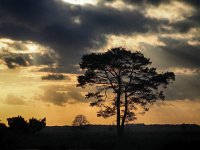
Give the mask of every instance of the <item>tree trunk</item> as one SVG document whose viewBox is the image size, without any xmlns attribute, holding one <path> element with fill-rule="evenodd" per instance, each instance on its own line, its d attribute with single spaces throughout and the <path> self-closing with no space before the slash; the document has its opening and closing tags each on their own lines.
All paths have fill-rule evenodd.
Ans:
<svg viewBox="0 0 200 150">
<path fill-rule="evenodd" d="M 121 135 L 121 119 L 120 110 L 120 106 L 121 92 L 121 79 L 122 78 L 118 77 L 118 81 L 119 87 L 117 94 L 117 105 L 116 103 L 117 107 L 117 131 L 118 135 Z"/>
<path fill-rule="evenodd" d="M 120 120 L 120 95 L 118 92 L 117 97 L 117 131 L 118 135 L 121 135 L 121 131 Z"/>
<path fill-rule="evenodd" d="M 127 94 L 125 91 L 125 105 L 124 114 L 122 119 L 121 128 L 121 133 L 125 132 L 124 131 L 124 125 L 126 118 L 128 107 Z"/>
</svg>

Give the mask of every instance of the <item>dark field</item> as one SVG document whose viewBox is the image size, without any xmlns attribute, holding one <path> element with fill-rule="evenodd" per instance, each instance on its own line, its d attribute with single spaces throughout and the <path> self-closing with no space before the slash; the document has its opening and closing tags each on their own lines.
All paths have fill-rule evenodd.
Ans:
<svg viewBox="0 0 200 150">
<path fill-rule="evenodd" d="M 92 125 L 87 127 L 81 128 L 77 128 L 68 126 L 60 127 L 47 127 L 43 130 L 35 134 L 20 134 L 14 133 L 7 131 L 1 133 L 0 139 L 1 149 L 89 149 L 114 149 L 153 150 L 170 150 L 174 149 L 179 150 L 188 149 L 199 149 L 200 145 L 200 127 L 195 125 L 127 125 L 124 135 L 120 137 L 117 137 L 115 127 L 111 126 L 96 126 Z"/>
</svg>

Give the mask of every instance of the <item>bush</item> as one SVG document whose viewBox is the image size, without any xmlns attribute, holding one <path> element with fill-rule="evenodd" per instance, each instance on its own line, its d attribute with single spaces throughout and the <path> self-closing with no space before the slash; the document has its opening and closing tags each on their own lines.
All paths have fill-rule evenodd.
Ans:
<svg viewBox="0 0 200 150">
<path fill-rule="evenodd" d="M 29 119 L 28 127 L 30 132 L 34 132 L 34 133 L 41 130 L 46 127 L 46 118 L 39 120 L 36 119 L 36 118 L 33 118 Z"/>
<path fill-rule="evenodd" d="M 19 116 L 18 117 L 14 117 L 10 118 L 7 119 L 9 128 L 13 131 L 16 132 L 27 132 L 28 130 L 28 124 L 23 117 Z"/>
<path fill-rule="evenodd" d="M 0 129 L 4 129 L 8 127 L 3 123 L 0 122 Z"/>
<path fill-rule="evenodd" d="M 0 132 L 1 134 L 6 132 L 7 126 L 3 123 L 0 122 Z"/>
<path fill-rule="evenodd" d="M 46 118 L 39 120 L 35 119 L 37 118 L 33 118 L 29 119 L 29 122 L 27 122 L 23 117 L 19 116 L 18 117 L 14 117 L 10 118 L 7 119 L 9 127 L 11 130 L 11 131 L 23 133 L 29 133 L 27 132 L 34 133 L 41 130 L 46 127 Z"/>
</svg>

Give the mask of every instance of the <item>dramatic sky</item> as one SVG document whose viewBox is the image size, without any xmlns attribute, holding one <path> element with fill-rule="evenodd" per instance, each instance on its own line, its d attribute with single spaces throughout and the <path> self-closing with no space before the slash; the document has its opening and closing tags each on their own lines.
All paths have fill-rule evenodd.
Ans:
<svg viewBox="0 0 200 150">
<path fill-rule="evenodd" d="M 92 124 L 112 124 L 115 118 L 105 119 L 96 117 L 96 112 L 98 109 L 89 106 L 89 101 L 83 98 L 88 89 L 76 88 L 76 76 L 81 73 L 78 64 L 80 63 L 82 55 L 87 53 L 105 51 L 113 47 L 122 46 L 133 51 L 140 51 L 153 62 L 152 66 L 156 67 L 161 71 L 174 71 L 176 75 L 176 81 L 166 90 L 166 101 L 157 103 L 150 108 L 150 111 L 143 115 L 138 114 L 138 119 L 134 122 L 147 124 L 162 123 L 170 123 L 174 124 L 181 123 L 191 123 L 200 124 L 200 15 L 200 0 L 0 0 L 0 120 L 6 123 L 6 118 L 21 115 L 27 119 L 31 117 L 41 118 L 47 117 L 47 125 L 63 125 L 70 124 L 75 116 L 79 114 L 84 114 Z M 56 75 L 48 76 L 48 74 L 57 73 Z"/>
</svg>

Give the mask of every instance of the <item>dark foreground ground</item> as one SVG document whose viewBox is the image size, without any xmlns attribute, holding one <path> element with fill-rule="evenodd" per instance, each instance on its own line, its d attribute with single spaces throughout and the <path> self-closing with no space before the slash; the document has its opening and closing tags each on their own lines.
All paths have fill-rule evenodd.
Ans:
<svg viewBox="0 0 200 150">
<path fill-rule="evenodd" d="M 47 127 L 42 131 L 33 135 L 29 134 L 15 134 L 11 132 L 1 133 L 0 138 L 0 149 L 57 149 L 88 149 L 86 150 L 95 149 L 105 149 L 142 150 L 179 150 L 188 149 L 186 150 L 199 149 L 200 147 L 200 127 L 195 125 L 127 125 L 125 133 L 122 137 L 117 137 L 115 127 L 111 126 L 89 126 L 83 129 L 70 127 L 69 126 L 61 127 Z"/>
</svg>

